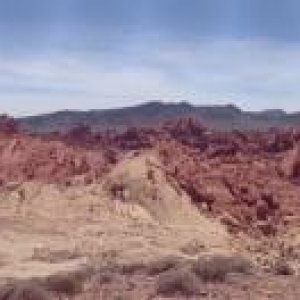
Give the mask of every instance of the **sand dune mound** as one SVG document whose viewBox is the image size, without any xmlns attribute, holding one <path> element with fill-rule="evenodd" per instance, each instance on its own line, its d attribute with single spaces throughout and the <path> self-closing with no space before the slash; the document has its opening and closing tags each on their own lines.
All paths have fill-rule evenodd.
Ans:
<svg viewBox="0 0 300 300">
<path fill-rule="evenodd" d="M 10 276 L 29 277 L 35 275 L 51 274 L 61 270 L 76 268 L 84 262 L 108 252 L 112 251 L 118 254 L 119 259 L 126 261 L 133 261 L 141 258 L 150 259 L 157 256 L 174 255 L 195 255 L 207 252 L 232 252 L 231 238 L 225 227 L 215 220 L 201 214 L 195 207 L 188 195 L 174 182 L 170 182 L 154 154 L 150 152 L 138 156 L 130 155 L 116 165 L 100 184 L 82 185 L 68 187 L 42 183 L 25 183 L 16 187 L 12 190 L 2 191 L 0 202 L 0 218 L 3 224 L 0 233 L 0 242 L 5 243 L 6 247 L 2 252 L 6 265 L 0 273 L 0 277 Z M 70 253 L 57 261 L 57 256 L 61 253 Z M 8 253 L 4 251 L 10 249 Z"/>
<path fill-rule="evenodd" d="M 173 178 L 169 177 L 160 163 L 154 152 L 149 151 L 138 155 L 130 153 L 122 160 L 98 183 L 87 185 L 83 183 L 70 187 L 34 182 L 29 182 L 8 188 L 3 190 L 0 199 L 1 212 L 4 215 L 9 213 L 21 217 L 50 218 L 72 219 L 89 217 L 101 220 L 124 218 L 129 220 L 142 221 L 158 224 L 166 224 L 184 226 L 196 226 L 200 224 L 206 230 L 212 228 L 214 232 L 219 231 L 221 235 L 225 234 L 225 229 L 216 221 L 202 214 L 188 195 Z"/>
<path fill-rule="evenodd" d="M 138 205 L 148 212 L 153 219 L 160 222 L 183 223 L 187 223 L 198 218 L 199 213 L 192 204 L 190 199 L 179 186 L 175 181 L 168 178 L 157 158 L 152 154 L 144 154 L 133 158 L 129 157 L 116 166 L 106 178 L 104 186 L 110 195 L 113 201 L 130 205 Z"/>
</svg>

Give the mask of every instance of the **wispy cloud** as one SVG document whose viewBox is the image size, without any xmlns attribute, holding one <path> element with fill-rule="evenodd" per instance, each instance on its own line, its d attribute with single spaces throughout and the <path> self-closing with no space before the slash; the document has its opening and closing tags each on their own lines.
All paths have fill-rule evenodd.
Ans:
<svg viewBox="0 0 300 300">
<path fill-rule="evenodd" d="M 0 110 L 19 115 L 30 114 L 67 108 L 82 109 L 110 107 L 135 104 L 146 100 L 159 99 L 171 101 L 188 100 L 198 104 L 233 102 L 246 109 L 259 109 L 281 107 L 290 110 L 297 110 L 300 96 L 299 82 L 300 76 L 300 44 L 287 45 L 257 40 L 209 40 L 190 43 L 155 43 L 155 48 L 149 43 L 137 45 L 132 44 L 115 51 L 92 51 L 47 53 L 33 57 L 13 55 L 0 59 Z"/>
</svg>

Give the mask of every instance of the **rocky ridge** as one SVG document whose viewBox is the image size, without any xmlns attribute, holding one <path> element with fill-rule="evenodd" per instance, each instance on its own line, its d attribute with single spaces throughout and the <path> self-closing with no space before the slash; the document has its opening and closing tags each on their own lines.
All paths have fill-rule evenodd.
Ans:
<svg viewBox="0 0 300 300">
<path fill-rule="evenodd" d="M 240 131 L 224 132 L 209 130 L 192 118 L 174 119 L 163 122 L 154 127 L 129 127 L 121 133 L 114 130 L 108 130 L 101 132 L 93 132 L 88 126 L 80 125 L 65 134 L 56 133 L 40 135 L 36 134 L 25 134 L 18 130 L 17 124 L 12 118 L 0 117 L 0 182 L 3 189 L 30 181 L 35 181 L 60 184 L 69 186 L 80 184 L 85 185 L 100 182 L 103 176 L 119 161 L 129 153 L 137 155 L 147 150 L 155 152 L 161 163 L 159 167 L 164 171 L 165 176 L 188 195 L 197 209 L 211 216 L 219 217 L 231 232 L 243 231 L 270 236 L 276 235 L 279 230 L 284 231 L 286 225 L 291 224 L 299 212 L 298 199 L 300 188 L 298 182 L 300 171 L 299 130 L 279 130 L 272 129 L 265 132 L 251 131 Z M 123 187 L 119 186 L 121 194 Z"/>
</svg>

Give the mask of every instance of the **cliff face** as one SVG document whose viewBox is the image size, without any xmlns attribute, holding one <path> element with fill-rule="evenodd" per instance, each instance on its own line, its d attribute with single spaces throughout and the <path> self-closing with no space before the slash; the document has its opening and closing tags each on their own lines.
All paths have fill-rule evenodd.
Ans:
<svg viewBox="0 0 300 300">
<path fill-rule="evenodd" d="M 213 129 L 224 130 L 228 130 L 237 129 L 241 130 L 250 129 L 265 129 L 273 127 L 283 128 L 284 127 L 300 127 L 300 113 L 289 114 L 279 110 L 273 110 L 258 112 L 246 112 L 241 110 L 233 105 L 217 106 L 194 106 L 187 103 L 170 104 L 159 102 L 150 102 L 139 106 L 116 109 L 104 110 L 80 111 L 63 111 L 50 114 L 17 119 L 21 128 L 33 132 L 51 132 L 55 131 L 66 132 L 78 124 L 90 125 L 93 130 L 103 130 L 107 128 L 122 129 L 128 126 L 153 126 L 162 121 L 172 118 L 192 117 L 200 121 L 206 126 Z"/>
</svg>

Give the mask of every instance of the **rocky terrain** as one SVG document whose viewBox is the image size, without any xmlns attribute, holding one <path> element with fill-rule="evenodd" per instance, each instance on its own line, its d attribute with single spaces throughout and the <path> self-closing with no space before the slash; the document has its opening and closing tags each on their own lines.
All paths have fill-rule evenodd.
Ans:
<svg viewBox="0 0 300 300">
<path fill-rule="evenodd" d="M 114 128 L 96 131 L 85 124 L 79 125 L 68 131 L 47 133 L 24 133 L 18 122 L 3 115 L 0 119 L 0 243 L 0 300 L 23 299 L 268 299 L 298 299 L 300 260 L 299 218 L 300 170 L 300 132 L 296 129 L 242 130 L 220 131 L 206 127 L 195 118 L 166 119 L 153 126 L 131 126 L 119 131 Z"/>
</svg>

